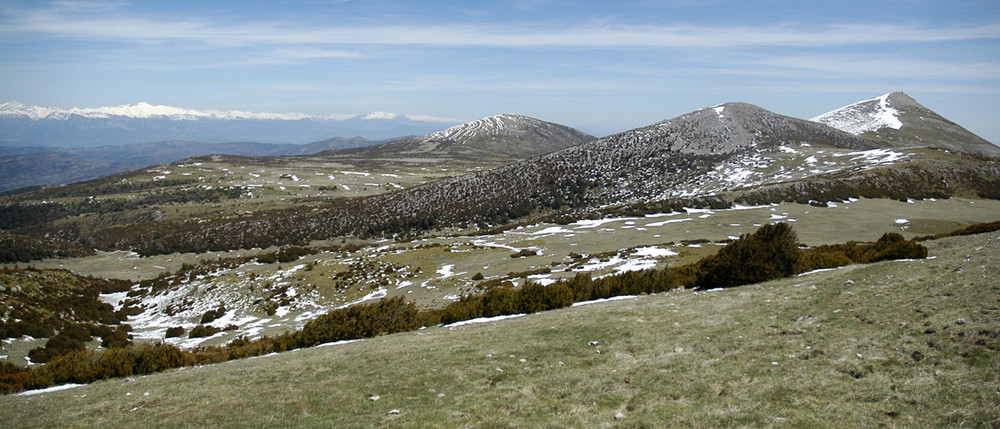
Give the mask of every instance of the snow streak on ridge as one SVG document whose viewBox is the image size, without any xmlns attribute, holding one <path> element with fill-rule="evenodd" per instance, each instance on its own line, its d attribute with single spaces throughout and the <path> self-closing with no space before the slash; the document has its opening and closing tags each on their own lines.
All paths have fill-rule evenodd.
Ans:
<svg viewBox="0 0 1000 429">
<path fill-rule="evenodd" d="M 886 127 L 899 130 L 902 126 L 902 122 L 898 119 L 899 111 L 890 106 L 889 99 L 892 93 L 888 93 L 881 96 L 855 103 L 844 107 L 818 116 L 811 119 L 812 121 L 822 123 L 843 131 L 856 135 L 869 131 L 876 131 Z"/>
<path fill-rule="evenodd" d="M 504 129 L 509 128 L 515 129 L 528 118 L 520 115 L 512 114 L 501 114 L 480 119 L 470 122 L 454 126 L 443 130 L 428 134 L 423 139 L 424 142 L 439 140 L 464 141 L 480 135 L 500 135 Z"/>
</svg>

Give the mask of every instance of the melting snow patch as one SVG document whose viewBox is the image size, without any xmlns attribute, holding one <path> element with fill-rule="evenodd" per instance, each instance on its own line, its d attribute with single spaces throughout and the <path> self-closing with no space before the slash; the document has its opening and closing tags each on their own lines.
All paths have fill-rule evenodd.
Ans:
<svg viewBox="0 0 1000 429">
<path fill-rule="evenodd" d="M 557 226 L 552 226 L 554 227 L 549 227 L 532 233 L 530 234 L 537 236 L 544 235 L 563 234 L 572 233 L 573 231 Z"/>
<path fill-rule="evenodd" d="M 794 153 L 799 153 L 800 152 L 790 147 L 786 146 L 782 145 L 784 146 L 780 146 L 777 148 L 783 152 L 790 153 L 796 154 Z"/>
<path fill-rule="evenodd" d="M 349 340 L 344 340 L 320 344 L 314 347 L 317 348 L 324 347 L 341 345 L 351 343 L 362 341 L 361 339 L 353 339 Z"/>
<path fill-rule="evenodd" d="M 837 269 L 835 268 L 820 268 L 822 269 L 817 269 L 800 273 L 796 276 L 801 276 L 827 271 L 831 271 Z"/>
<path fill-rule="evenodd" d="M 641 271 L 655 268 L 657 264 L 657 260 L 645 259 L 640 259 L 638 260 L 632 260 L 628 261 L 624 264 L 615 268 L 615 272 L 621 273 L 633 271 Z"/>
<path fill-rule="evenodd" d="M 904 218 L 897 218 L 899 219 L 895 219 L 895 223 L 898 224 L 905 224 L 909 223 L 909 220 Z"/>
<path fill-rule="evenodd" d="M 572 304 L 572 307 L 582 306 L 587 305 L 608 302 L 613 301 L 634 299 L 638 297 L 635 295 L 624 295 L 622 296 L 618 296 L 587 301 L 583 301 L 577 302 Z"/>
<path fill-rule="evenodd" d="M 446 264 L 437 270 L 437 273 L 441 275 L 441 278 L 446 278 L 451 277 L 457 275 L 453 271 L 455 264 Z"/>
<path fill-rule="evenodd" d="M 656 257 L 660 257 L 673 256 L 678 255 L 678 253 L 669 249 L 660 248 L 656 246 L 647 246 L 649 247 L 636 248 L 632 255 L 637 256 Z"/>
<path fill-rule="evenodd" d="M 576 229 L 594 228 L 602 225 L 608 223 L 622 221 L 632 220 L 636 220 L 638 218 L 612 218 L 598 219 L 592 220 L 588 219 L 580 220 L 571 224 L 572 225 L 576 226 Z"/>
<path fill-rule="evenodd" d="M 506 319 L 521 317 L 527 315 L 522 313 L 523 314 L 504 315 L 500 316 L 479 318 L 471 319 L 457 322 L 447 325 L 442 326 L 450 328 L 466 325 L 493 322 Z"/>
<path fill-rule="evenodd" d="M 77 387 L 82 386 L 82 384 L 67 384 L 63 385 L 57 386 L 41 389 L 31 390 L 22 392 L 17 395 L 19 396 L 27 396 L 41 394 L 58 391 L 65 390 Z"/>
</svg>

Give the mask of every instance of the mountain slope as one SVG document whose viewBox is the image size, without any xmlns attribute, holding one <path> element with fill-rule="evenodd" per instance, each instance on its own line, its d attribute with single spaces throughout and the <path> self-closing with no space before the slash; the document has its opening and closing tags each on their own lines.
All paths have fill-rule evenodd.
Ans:
<svg viewBox="0 0 1000 429">
<path fill-rule="evenodd" d="M 828 150 L 822 161 L 809 160 L 810 154 L 787 146 L 804 144 L 851 153 L 874 146 L 857 137 L 814 122 L 779 115 L 749 104 L 733 103 L 701 110 L 645 127 L 592 141 L 518 163 L 390 193 L 354 200 L 339 200 L 308 211 L 278 210 L 233 222 L 225 220 L 195 224 L 163 222 L 148 224 L 149 229 L 128 227 L 99 234 L 110 238 L 102 244 L 109 248 L 127 247 L 154 253 L 168 249 L 192 248 L 195 243 L 210 243 L 219 248 L 266 247 L 280 240 L 298 242 L 344 235 L 391 235 L 435 228 L 477 224 L 483 227 L 502 225 L 531 214 L 582 212 L 643 204 L 682 204 L 730 190 L 767 183 L 784 182 L 824 173 L 829 169 L 870 167 L 899 154 L 881 152 L 838 158 Z M 826 167 L 805 169 L 799 165 L 811 161 Z M 464 135 L 453 130 L 447 135 Z"/>
<path fill-rule="evenodd" d="M 363 148 L 321 153 L 323 155 L 371 159 L 376 158 L 394 159 L 409 158 L 434 159 L 444 157 L 460 159 L 487 160 L 517 160 L 552 152 L 593 139 L 589 134 L 561 125 L 517 114 L 502 114 L 484 118 L 420 136 L 405 138 Z"/>
<path fill-rule="evenodd" d="M 310 155 L 320 151 L 341 148 L 366 146 L 377 143 L 362 137 L 346 138 L 338 137 L 302 145 L 246 142 L 208 143 L 193 141 L 166 141 L 109 146 L 64 148 L 36 147 L 0 147 L 0 191 L 32 186 L 55 185 L 98 178 L 155 164 L 168 163 L 192 157 L 215 154 L 262 157 L 280 155 Z"/>
<path fill-rule="evenodd" d="M 924 147 L 939 148 L 966 153 L 1000 157 L 1000 147 L 985 140 L 922 105 L 903 92 L 894 92 L 849 105 L 810 119 L 873 141 L 877 141 L 895 147 Z"/>
<path fill-rule="evenodd" d="M 746 103 L 726 103 L 505 166 L 373 196 L 353 198 L 325 198 L 302 205 L 288 205 L 241 214 L 238 218 L 221 217 L 190 222 L 181 218 L 153 220 L 117 225 L 101 224 L 101 229 L 83 233 L 69 225 L 26 225 L 14 232 L 25 234 L 45 234 L 76 243 L 87 240 L 100 249 L 131 249 L 148 255 L 176 251 L 245 249 L 350 236 L 404 237 L 440 229 L 460 228 L 472 231 L 509 226 L 515 222 L 567 219 L 614 214 L 642 214 L 696 207 L 729 207 L 737 203 L 749 205 L 786 201 L 823 203 L 859 197 L 900 199 L 963 196 L 995 198 L 1000 187 L 1000 166 L 980 157 L 926 150 L 899 151 L 819 123 L 780 115 Z M 442 132 L 440 138 L 482 136 L 484 124 Z M 434 143 L 439 157 L 446 157 L 448 148 L 464 149 L 460 143 Z M 412 142 L 435 141 L 426 137 Z"/>
</svg>

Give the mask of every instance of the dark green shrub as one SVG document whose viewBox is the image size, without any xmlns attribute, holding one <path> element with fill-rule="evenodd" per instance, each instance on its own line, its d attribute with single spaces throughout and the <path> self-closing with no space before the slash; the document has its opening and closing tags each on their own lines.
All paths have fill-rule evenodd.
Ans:
<svg viewBox="0 0 1000 429">
<path fill-rule="evenodd" d="M 0 394 L 7 394 L 16 393 L 24 390 L 24 386 L 28 377 L 32 370 L 28 368 L 22 367 L 6 362 L 0 362 Z"/>
<path fill-rule="evenodd" d="M 166 330 L 165 334 L 165 338 L 171 338 L 180 337 L 185 334 L 185 329 L 180 326 L 175 327 L 171 327 Z"/>
<path fill-rule="evenodd" d="M 64 327 L 57 336 L 63 336 L 71 338 L 82 343 L 92 340 L 91 333 L 92 329 L 88 326 L 80 324 L 75 324 Z"/>
<path fill-rule="evenodd" d="M 48 338 L 55 334 L 53 327 L 40 322 L 24 320 L 19 322 L 16 322 L 12 325 L 24 335 L 30 336 L 34 338 Z"/>
<path fill-rule="evenodd" d="M 119 348 L 128 346 L 131 342 L 132 336 L 127 333 L 129 329 L 128 325 L 120 325 L 120 326 L 111 331 L 109 335 L 102 337 L 102 341 L 101 346 L 105 348 Z"/>
<path fill-rule="evenodd" d="M 914 258 L 919 259 L 926 258 L 928 252 L 927 248 L 913 241 L 906 241 L 903 236 L 897 233 L 886 233 L 877 241 L 871 245 L 866 247 L 864 253 L 864 259 L 858 262 L 868 263 L 887 260 L 906 259 Z"/>
<path fill-rule="evenodd" d="M 191 329 L 191 330 L 188 334 L 188 338 L 199 338 L 211 336 L 221 331 L 221 329 L 213 326 L 199 325 Z"/>
<path fill-rule="evenodd" d="M 800 250 L 800 257 L 795 272 L 799 273 L 818 269 L 839 267 L 851 264 L 853 261 L 846 255 L 845 251 L 837 246 L 824 245 L 809 249 Z"/>
<path fill-rule="evenodd" d="M 413 304 L 405 302 L 402 297 L 394 297 L 370 303 L 333 310 L 324 315 L 310 321 L 299 331 L 292 334 L 288 345 L 295 347 L 308 347 L 328 342 L 371 337 L 383 334 L 413 330 L 420 326 L 419 312 Z"/>
<path fill-rule="evenodd" d="M 225 306 L 221 306 L 214 310 L 206 311 L 203 315 L 200 322 L 201 324 L 205 324 L 210 323 L 218 318 L 223 316 L 226 312 Z"/>
<path fill-rule="evenodd" d="M 537 251 L 528 249 L 525 249 L 518 252 L 514 253 L 509 256 L 512 258 L 521 258 L 531 256 L 535 256 L 537 255 Z"/>
<path fill-rule="evenodd" d="M 755 283 L 794 274 L 799 257 L 797 238 L 791 227 L 787 223 L 766 224 L 752 234 L 747 234 L 723 248 L 715 255 L 701 260 L 697 285 L 702 288 L 727 287 Z"/>
</svg>

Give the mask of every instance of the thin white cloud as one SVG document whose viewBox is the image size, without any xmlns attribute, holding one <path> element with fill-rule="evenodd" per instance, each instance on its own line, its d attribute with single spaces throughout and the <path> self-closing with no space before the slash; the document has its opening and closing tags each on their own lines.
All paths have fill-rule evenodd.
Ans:
<svg viewBox="0 0 1000 429">
<path fill-rule="evenodd" d="M 965 62 L 898 59 L 880 57 L 876 58 L 858 56 L 832 55 L 783 56 L 771 57 L 754 61 L 753 67 L 741 69 L 718 69 L 714 72 L 734 74 L 755 74 L 763 76 L 776 76 L 808 73 L 815 77 L 818 73 L 840 77 L 877 76 L 901 78 L 937 79 L 951 80 L 978 79 L 995 80 L 1000 78 L 1000 62 Z"/>
<path fill-rule="evenodd" d="M 4 33 L 27 33 L 52 37 L 125 42 L 182 40 L 212 45 L 276 44 L 281 45 L 340 45 L 363 44 L 452 46 L 597 48 L 606 47 L 735 47 L 758 46 L 826 46 L 910 42 L 919 43 L 1000 38 L 1000 23 L 969 26 L 930 27 L 915 25 L 851 24 L 816 26 L 785 24 L 766 26 L 720 27 L 689 25 L 640 26 L 616 25 L 547 26 L 543 25 L 451 25 L 311 26 L 300 23 L 268 22 L 227 22 L 204 19 L 169 20 L 161 17 L 149 18 L 126 15 L 67 13 L 66 9 L 39 9 L 27 11 L 8 11 L 2 26 Z"/>
</svg>

